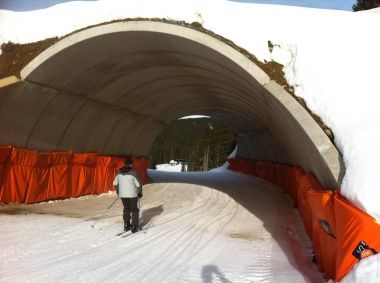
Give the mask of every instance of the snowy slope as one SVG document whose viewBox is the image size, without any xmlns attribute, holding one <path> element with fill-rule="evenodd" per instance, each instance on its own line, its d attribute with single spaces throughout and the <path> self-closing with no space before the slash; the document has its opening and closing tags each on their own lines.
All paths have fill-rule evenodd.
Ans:
<svg viewBox="0 0 380 283">
<path fill-rule="evenodd" d="M 291 199 L 278 188 L 257 178 L 223 170 L 219 172 L 190 173 L 149 172 L 155 183 L 144 187 L 141 215 L 148 229 L 133 235 L 116 236 L 122 229 L 122 206 L 120 201 L 107 212 L 107 207 L 115 197 L 114 193 L 33 205 L 0 205 L 0 244 L 0 282 L 294 282 L 322 282 L 326 281 L 311 260 L 312 254 L 311 242 L 306 235 L 298 211 L 292 207 Z M 99 219 L 94 228 L 90 227 Z"/>
<path fill-rule="evenodd" d="M 150 0 L 132 1 L 119 0 L 77 1 L 52 0 L 38 1 L 20 1 L 2 0 L 0 4 L 0 44 L 8 41 L 26 43 L 54 36 L 61 36 L 83 27 L 116 19 L 140 17 L 146 18 L 153 17 L 164 18 L 189 22 L 198 21 L 206 28 L 229 39 L 248 50 L 261 60 L 275 60 L 283 64 L 288 82 L 295 87 L 295 93 L 305 99 L 310 109 L 320 116 L 323 120 L 334 132 L 336 144 L 343 155 L 347 171 L 342 186 L 342 194 L 363 210 L 380 219 L 378 180 L 378 162 L 380 156 L 380 106 L 378 79 L 378 67 L 380 63 L 380 37 L 374 35 L 374 27 L 380 26 L 380 9 L 356 13 L 351 12 L 234 2 L 221 0 L 202 0 L 182 1 L 168 0 L 158 1 Z M 268 49 L 268 39 L 276 45 L 271 54 Z"/>
</svg>

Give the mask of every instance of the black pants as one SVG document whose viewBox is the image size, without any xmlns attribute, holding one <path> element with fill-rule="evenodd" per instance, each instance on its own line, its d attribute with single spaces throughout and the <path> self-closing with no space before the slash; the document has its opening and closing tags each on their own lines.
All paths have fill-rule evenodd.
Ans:
<svg viewBox="0 0 380 283">
<path fill-rule="evenodd" d="M 124 225 L 126 226 L 130 226 L 131 214 L 132 216 L 132 226 L 137 227 L 139 227 L 139 212 L 138 203 L 138 199 L 137 197 L 135 198 L 121 198 L 124 207 L 123 214 Z"/>
</svg>

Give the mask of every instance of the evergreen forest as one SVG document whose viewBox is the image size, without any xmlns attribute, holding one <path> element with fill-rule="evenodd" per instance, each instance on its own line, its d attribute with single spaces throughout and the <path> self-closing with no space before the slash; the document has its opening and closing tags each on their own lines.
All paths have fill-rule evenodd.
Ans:
<svg viewBox="0 0 380 283">
<path fill-rule="evenodd" d="M 174 160 L 183 159 L 189 161 L 188 167 L 188 171 L 206 171 L 210 169 L 218 167 L 224 164 L 229 154 L 234 150 L 236 143 L 236 136 L 231 127 L 227 125 L 210 118 L 190 118 L 188 119 L 179 119 L 166 128 L 157 138 L 151 149 L 149 156 L 149 167 L 154 169 L 156 164 L 169 163 L 170 160 Z"/>
</svg>

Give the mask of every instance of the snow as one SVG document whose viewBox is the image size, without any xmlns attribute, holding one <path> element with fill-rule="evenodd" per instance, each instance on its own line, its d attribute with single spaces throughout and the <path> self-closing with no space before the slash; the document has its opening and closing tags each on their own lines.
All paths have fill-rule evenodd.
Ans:
<svg viewBox="0 0 380 283">
<path fill-rule="evenodd" d="M 353 282 L 360 283 L 378 283 L 380 276 L 380 253 L 363 259 L 353 267 L 352 271 L 341 280 L 340 283 L 349 283 Z"/>
<path fill-rule="evenodd" d="M 200 115 L 189 115 L 191 116 L 186 116 L 179 119 L 191 119 L 206 118 L 210 118 L 210 116 Z"/>
<path fill-rule="evenodd" d="M 284 64 L 284 70 L 288 83 L 294 86 L 296 95 L 305 99 L 309 108 L 320 117 L 333 130 L 336 145 L 343 155 L 346 168 L 346 172 L 341 188 L 342 195 L 380 221 L 378 170 L 378 161 L 380 157 L 380 104 L 378 78 L 378 67 L 380 63 L 380 38 L 374 31 L 380 24 L 380 8 L 356 13 L 351 12 L 246 3 L 218 0 L 201 0 L 183 1 L 167 0 L 157 1 L 151 0 L 129 1 L 122 0 L 70 1 L 59 0 L 27 1 L 1 0 L 0 5 L 0 44 L 6 42 L 27 43 L 55 36 L 62 36 L 80 28 L 99 23 L 119 19 L 140 17 L 145 18 L 163 18 L 189 22 L 198 21 L 206 28 L 232 41 L 249 51 L 262 61 L 272 59 Z M 31 227 L 28 223 L 35 223 L 40 229 L 42 224 L 40 217 L 10 215 L 1 217 L 2 221 L 20 221 Z M 77 233 L 75 227 L 81 225 L 80 219 L 64 219 L 63 224 L 67 226 L 74 225 L 72 233 Z M 56 219 L 51 218 L 48 223 L 60 236 L 61 242 L 65 240 L 53 223 Z M 206 269 L 205 279 L 212 272 L 219 273 L 220 268 L 211 267 Z M 118 241 L 108 238 L 106 232 L 103 236 L 106 244 L 111 246 Z M 125 263 L 120 259 L 113 263 L 112 270 L 121 270 L 120 264 Z M 16 247 L 11 253 L 17 254 L 27 247 L 21 245 L 21 251 Z M 273 53 L 268 50 L 268 40 L 274 44 Z M 80 259 L 71 258 L 71 260 L 86 268 Z M 92 254 L 92 250 L 87 247 L 79 252 Z M 95 273 L 97 261 L 88 267 Z M 49 264 L 41 260 L 39 268 Z M 23 258 L 23 264 L 27 266 L 27 259 Z M 70 256 L 61 254 L 64 260 Z M 31 270 L 32 274 L 37 274 L 38 270 Z M 134 270 L 140 270 L 139 266 L 134 266 Z M 45 259 L 50 260 L 47 253 Z M 67 248 L 63 242 L 62 247 Z M 4 267 L 0 272 L 4 273 Z"/>
<path fill-rule="evenodd" d="M 156 169 L 160 171 L 175 172 L 181 172 L 182 170 L 182 165 L 180 164 L 174 163 L 176 164 L 170 163 L 166 164 L 158 164 L 156 165 Z"/>
<path fill-rule="evenodd" d="M 299 213 L 292 205 L 290 198 L 277 187 L 257 178 L 229 171 L 201 173 L 174 173 L 151 170 L 149 174 L 155 183 L 144 186 L 144 195 L 141 206 L 141 218 L 148 229 L 132 234 L 117 235 L 122 229 L 122 205 L 119 200 L 110 210 L 106 209 L 115 198 L 115 194 L 107 194 L 52 203 L 43 203 L 31 205 L 0 205 L 0 241 L 2 245 L 0 252 L 0 277 L 2 282 L 282 282 L 325 282 L 326 280 L 311 261 L 312 255 L 311 243 L 304 230 Z M 95 228 L 90 227 L 96 222 Z"/>
</svg>

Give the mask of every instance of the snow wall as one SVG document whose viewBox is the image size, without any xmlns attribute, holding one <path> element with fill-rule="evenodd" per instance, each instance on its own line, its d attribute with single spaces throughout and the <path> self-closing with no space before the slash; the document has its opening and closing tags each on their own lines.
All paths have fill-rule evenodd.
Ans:
<svg viewBox="0 0 380 283">
<path fill-rule="evenodd" d="M 64 199 L 93 194 L 99 194 L 114 190 L 112 183 L 114 179 L 116 170 L 123 166 L 125 158 L 121 157 L 103 156 L 93 153 L 53 152 L 47 153 L 17 148 L 9 146 L 0 146 L 0 203 L 33 203 L 57 199 Z M 143 157 L 133 157 L 133 168 L 138 173 L 143 184 L 147 183 L 147 158 Z"/>
<path fill-rule="evenodd" d="M 330 278 L 338 281 L 351 271 L 354 265 L 362 259 L 375 254 L 380 250 L 380 241 L 378 236 L 380 232 L 380 226 L 374 218 L 357 208 L 339 194 L 339 190 L 333 191 L 326 191 L 312 173 L 306 172 L 301 167 L 262 161 L 257 161 L 240 158 L 232 158 L 228 160 L 231 170 L 257 176 L 277 185 L 290 195 L 294 204 L 299 210 L 307 232 L 312 240 L 317 263 L 322 271 Z"/>
</svg>

